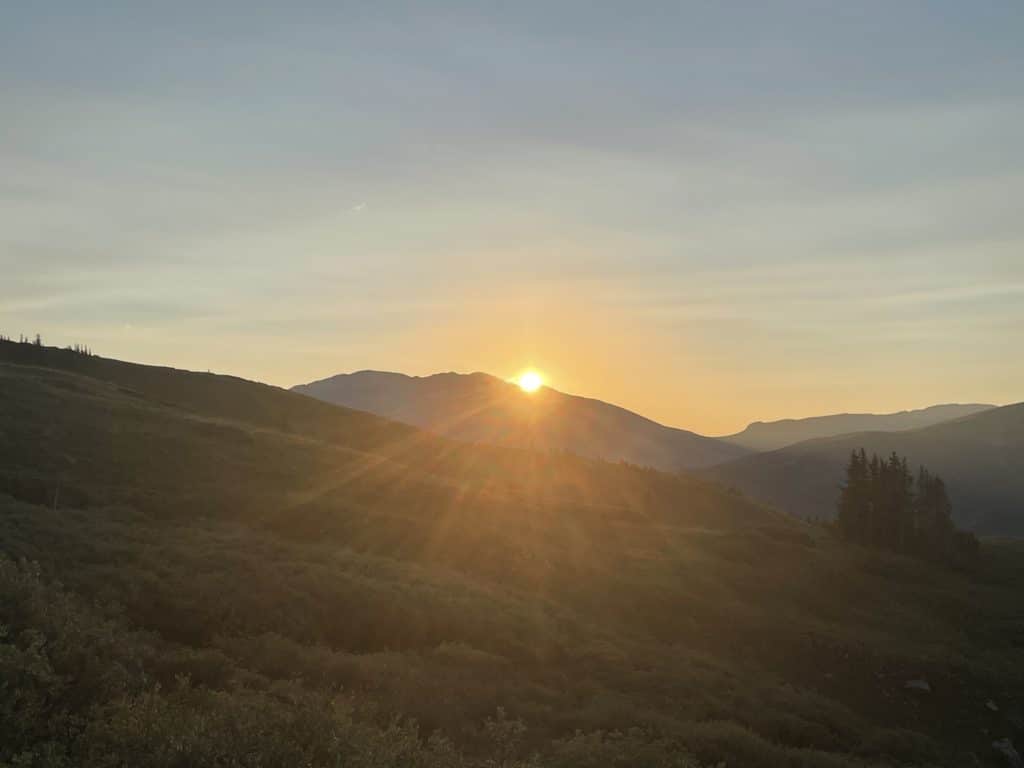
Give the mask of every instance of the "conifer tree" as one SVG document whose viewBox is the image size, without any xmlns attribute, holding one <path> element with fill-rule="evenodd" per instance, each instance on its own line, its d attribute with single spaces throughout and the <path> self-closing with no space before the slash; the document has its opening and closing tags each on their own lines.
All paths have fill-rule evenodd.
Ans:
<svg viewBox="0 0 1024 768">
<path fill-rule="evenodd" d="M 866 503 L 869 491 L 869 481 L 867 461 L 863 448 L 859 451 L 853 450 L 847 468 L 847 481 L 842 487 L 839 505 L 839 524 L 845 535 L 853 540 L 863 540 L 866 532 L 867 516 Z"/>
<path fill-rule="evenodd" d="M 944 481 L 921 466 L 915 479 L 910 472 L 907 460 L 894 452 L 884 461 L 874 454 L 868 459 L 864 449 L 852 451 L 846 470 L 846 481 L 841 487 L 838 503 L 838 529 L 845 538 L 867 545 L 949 562 L 977 559 L 977 544 L 972 535 L 956 531 L 952 518 L 952 507 Z"/>
</svg>

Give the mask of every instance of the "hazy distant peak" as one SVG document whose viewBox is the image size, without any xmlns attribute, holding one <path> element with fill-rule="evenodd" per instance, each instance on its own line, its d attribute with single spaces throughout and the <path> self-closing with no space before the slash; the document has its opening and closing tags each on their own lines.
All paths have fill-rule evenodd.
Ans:
<svg viewBox="0 0 1024 768">
<path fill-rule="evenodd" d="M 883 414 L 861 413 L 843 413 L 803 418 L 790 418 L 773 421 L 754 421 L 741 432 L 721 439 L 757 451 L 773 450 L 802 441 L 868 431 L 900 431 L 920 428 L 973 415 L 997 407 L 989 404 L 967 404 L 940 404 L 924 408 Z"/>
</svg>

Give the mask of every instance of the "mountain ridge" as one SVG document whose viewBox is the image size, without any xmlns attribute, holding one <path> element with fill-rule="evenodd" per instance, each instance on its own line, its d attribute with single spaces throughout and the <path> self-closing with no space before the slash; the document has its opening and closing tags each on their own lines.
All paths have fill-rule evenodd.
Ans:
<svg viewBox="0 0 1024 768">
<path fill-rule="evenodd" d="M 922 464 L 945 479 L 953 501 L 955 521 L 981 534 L 1024 536 L 1024 402 L 984 410 L 970 415 L 911 430 L 891 431 L 871 430 L 811 439 L 770 451 L 753 454 L 703 470 L 705 474 L 734 487 L 761 502 L 767 503 L 802 517 L 832 518 L 845 464 L 851 451 L 858 448 L 884 456 L 894 452 L 907 458 L 913 470 Z"/>
<path fill-rule="evenodd" d="M 668 471 L 703 467 L 742 456 L 748 450 L 688 430 L 665 426 L 649 418 L 612 403 L 543 387 L 535 393 L 525 393 L 515 384 L 482 372 L 464 374 L 449 372 L 419 377 L 390 371 L 361 371 L 339 374 L 292 387 L 291 391 L 404 422 L 459 440 L 471 442 L 487 442 L 548 451 L 568 451 L 593 459 L 630 462 Z"/>
<path fill-rule="evenodd" d="M 846 412 L 816 416 L 752 422 L 742 431 L 719 438 L 755 451 L 770 451 L 810 439 L 823 438 L 867 431 L 900 431 L 921 428 L 966 417 L 998 407 L 990 404 L 974 403 L 943 403 L 916 409 L 908 409 L 884 414 Z"/>
</svg>

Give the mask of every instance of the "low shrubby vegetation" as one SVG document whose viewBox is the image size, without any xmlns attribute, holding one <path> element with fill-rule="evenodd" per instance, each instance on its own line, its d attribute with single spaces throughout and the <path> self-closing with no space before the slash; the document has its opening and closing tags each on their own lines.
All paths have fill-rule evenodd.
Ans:
<svg viewBox="0 0 1024 768">
<path fill-rule="evenodd" d="M 223 653 L 167 643 L 159 635 L 130 629 L 114 610 L 91 606 L 41 577 L 38 567 L 0 557 L 0 597 L 7 622 L 0 629 L 0 679 L 4 680 L 0 702 L 0 765 L 9 766 L 217 766 L 363 766 L 367 768 L 526 765 L 529 761 L 519 760 L 523 723 L 506 718 L 502 709 L 480 729 L 494 758 L 469 759 L 439 734 L 424 736 L 413 721 L 357 715 L 356 705 L 342 693 L 312 689 L 295 680 L 275 680 L 237 666 Z M 565 765 L 582 764 L 572 758 Z"/>
<path fill-rule="evenodd" d="M 594 766 L 826 766 L 987 764 L 993 739 L 1022 737 L 1024 671 L 1023 552 L 1014 544 L 984 544 L 974 572 L 960 572 L 893 552 L 846 545 L 829 531 L 766 510 L 717 486 L 631 467 L 449 443 L 392 423 L 237 379 L 129 365 L 50 348 L 1 344 L 0 391 L 0 766 Z M 927 680 L 928 693 L 906 685 Z"/>
</svg>

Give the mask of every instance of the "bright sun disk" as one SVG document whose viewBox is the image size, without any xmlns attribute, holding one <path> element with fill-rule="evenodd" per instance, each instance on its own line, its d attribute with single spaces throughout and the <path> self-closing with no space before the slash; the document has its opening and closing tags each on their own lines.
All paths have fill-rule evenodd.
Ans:
<svg viewBox="0 0 1024 768">
<path fill-rule="evenodd" d="M 536 391 L 543 385 L 543 378 L 539 372 L 530 370 L 523 373 L 518 377 L 517 382 L 521 389 L 525 392 L 531 393 Z"/>
</svg>

